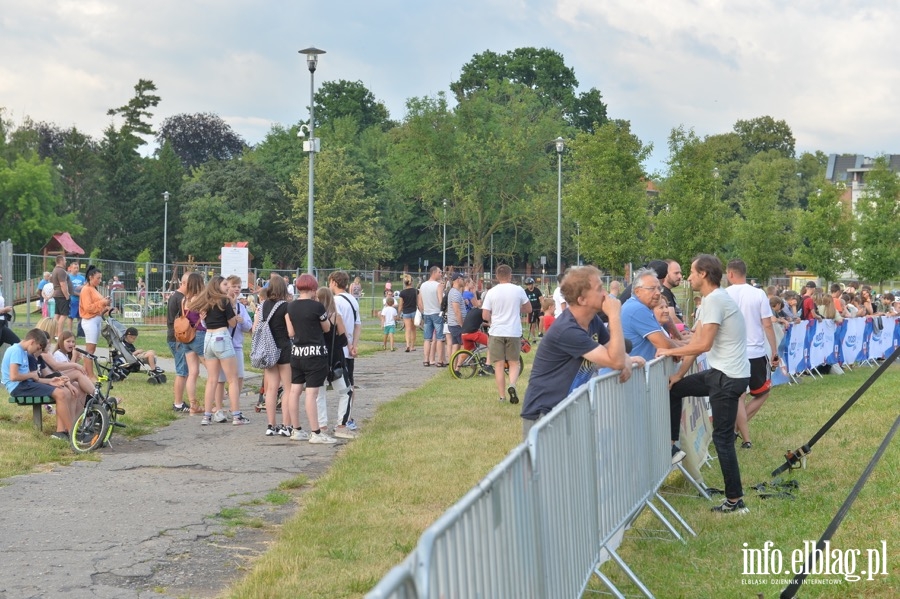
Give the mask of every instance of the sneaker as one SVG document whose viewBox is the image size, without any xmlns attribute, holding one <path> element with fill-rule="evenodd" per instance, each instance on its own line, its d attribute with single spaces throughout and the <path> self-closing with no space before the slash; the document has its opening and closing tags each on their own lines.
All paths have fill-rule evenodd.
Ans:
<svg viewBox="0 0 900 599">
<path fill-rule="evenodd" d="M 250 420 L 241 414 L 235 414 L 232 419 L 232 424 L 237 426 L 238 425 L 242 425 L 249 424 Z"/>
<path fill-rule="evenodd" d="M 510 386 L 507 390 L 509 397 L 509 402 L 512 404 L 519 404 L 519 399 L 516 390 L 514 386 Z"/>
<path fill-rule="evenodd" d="M 342 439 L 354 439 L 358 438 L 358 432 L 351 430 L 346 426 L 339 426 L 335 428 L 333 434 L 335 438 Z"/>
<path fill-rule="evenodd" d="M 69 434 L 66 432 L 53 432 L 50 437 L 55 440 L 66 442 L 68 442 L 69 438 Z"/>
<path fill-rule="evenodd" d="M 495 373 L 494 369 L 492 365 L 487 364 L 482 367 L 482 370 L 485 374 L 492 375 Z"/>
<path fill-rule="evenodd" d="M 752 442 L 748 441 L 746 441 L 741 444 L 741 448 L 744 449 L 752 449 Z"/>
<path fill-rule="evenodd" d="M 672 445 L 672 451 L 671 449 L 672 456 L 671 463 L 674 465 L 682 461 L 686 455 L 686 453 L 680 449 L 677 445 Z"/>
<path fill-rule="evenodd" d="M 308 432 L 302 429 L 294 429 L 290 435 L 290 439 L 296 441 L 306 441 L 310 439 L 310 436 Z"/>
<path fill-rule="evenodd" d="M 204 414 L 204 415 L 201 421 L 201 426 L 206 426 L 211 424 L 211 415 L 209 414 Z"/>
<path fill-rule="evenodd" d="M 275 436 L 279 433 L 275 426 L 271 425 L 267 425 L 266 431 L 265 432 L 265 436 Z"/>
<path fill-rule="evenodd" d="M 158 367 L 156 367 L 150 371 L 153 374 L 160 374 L 164 373 L 164 370 L 157 366 Z"/>
<path fill-rule="evenodd" d="M 352 430 L 350 431 L 355 431 L 359 430 L 359 428 L 353 419 L 349 419 L 346 425 L 347 429 Z"/>
<path fill-rule="evenodd" d="M 183 403 L 180 405 L 173 405 L 173 411 L 178 412 L 176 413 L 188 412 L 190 411 L 190 407 L 187 403 Z"/>
<path fill-rule="evenodd" d="M 292 437 L 293 428 L 282 425 L 277 426 L 277 433 L 278 435 L 290 438 Z"/>
<path fill-rule="evenodd" d="M 217 423 L 222 423 L 227 422 L 227 418 L 223 410 L 219 410 L 215 412 L 214 417 L 214 421 Z"/>
<path fill-rule="evenodd" d="M 726 499 L 721 504 L 710 509 L 713 512 L 724 513 L 738 513 L 740 514 L 749 513 L 749 509 L 745 505 L 742 499 L 739 499 L 733 503 Z"/>
<path fill-rule="evenodd" d="M 309 436 L 309 444 L 333 444 L 337 442 L 335 438 L 328 435 L 323 432 L 317 433 L 312 432 Z"/>
</svg>

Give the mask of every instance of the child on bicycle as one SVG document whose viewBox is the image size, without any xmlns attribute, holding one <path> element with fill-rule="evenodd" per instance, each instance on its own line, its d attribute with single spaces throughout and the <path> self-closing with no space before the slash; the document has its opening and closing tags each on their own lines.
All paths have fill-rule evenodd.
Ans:
<svg viewBox="0 0 900 599">
<path fill-rule="evenodd" d="M 383 349 L 387 349 L 388 340 L 390 343 L 390 350 L 395 352 L 394 339 L 394 335 L 396 327 L 396 321 L 398 316 L 398 312 L 394 306 L 394 299 L 392 295 L 385 298 L 385 305 L 382 310 L 380 316 L 384 334 L 383 345 Z"/>
</svg>

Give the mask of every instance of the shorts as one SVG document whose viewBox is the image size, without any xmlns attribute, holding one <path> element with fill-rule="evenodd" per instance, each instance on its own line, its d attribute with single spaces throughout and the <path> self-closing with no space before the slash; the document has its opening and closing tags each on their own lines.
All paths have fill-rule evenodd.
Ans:
<svg viewBox="0 0 900 599">
<path fill-rule="evenodd" d="M 70 300 L 66 298 L 54 298 L 55 302 L 55 311 L 56 315 L 62 315 L 68 317 L 70 310 Z"/>
<path fill-rule="evenodd" d="M 234 350 L 236 358 L 237 370 L 237 375 L 239 379 L 245 378 L 245 367 L 242 348 L 235 347 Z M 228 382 L 227 381 L 224 371 L 220 369 L 219 378 L 219 382 L 222 383 Z"/>
<path fill-rule="evenodd" d="M 21 382 L 16 386 L 10 394 L 13 397 L 37 397 L 52 396 L 57 387 L 48 384 L 42 383 L 30 379 Z"/>
<path fill-rule="evenodd" d="M 414 319 L 415 315 L 415 311 L 407 313 L 404 312 L 402 315 L 402 318 L 407 319 Z"/>
<path fill-rule="evenodd" d="M 70 300 L 69 318 L 74 319 L 79 318 L 79 300 L 76 298 Z"/>
<path fill-rule="evenodd" d="M 765 356 L 749 359 L 751 370 L 749 384 L 750 396 L 755 397 L 767 394 L 771 388 L 771 379 L 769 375 L 769 359 Z"/>
<path fill-rule="evenodd" d="M 222 360 L 235 357 L 235 353 L 231 337 L 227 329 L 224 328 L 211 331 L 207 331 L 204 337 L 204 347 L 203 356 L 207 359 L 214 360 Z"/>
<path fill-rule="evenodd" d="M 87 319 L 81 319 L 81 325 L 85 333 L 85 340 L 86 344 L 91 344 L 96 345 L 98 342 L 100 334 L 100 328 L 102 320 L 102 316 L 95 316 Z"/>
<path fill-rule="evenodd" d="M 452 345 L 462 345 L 462 327 L 455 325 L 448 325 Z"/>
<path fill-rule="evenodd" d="M 528 313 L 527 317 L 527 321 L 529 324 L 534 323 L 539 323 L 540 321 L 541 313 L 540 308 L 534 309 L 536 308 L 532 307 L 532 312 Z"/>
<path fill-rule="evenodd" d="M 443 330 L 443 323 L 442 316 L 438 313 L 434 314 L 423 314 L 424 326 L 424 340 L 439 340 Z"/>
<path fill-rule="evenodd" d="M 501 361 L 518 361 L 521 350 L 521 341 L 519 337 L 503 337 L 489 336 L 488 350 L 491 358 L 495 363 Z"/>
<path fill-rule="evenodd" d="M 293 357 L 290 362 L 291 366 L 292 379 L 291 380 L 292 384 L 304 384 L 309 388 L 315 388 L 322 387 L 325 383 L 327 375 L 329 371 L 329 357 L 325 355 L 321 356 L 315 356 Z"/>
<path fill-rule="evenodd" d="M 394 334 L 396 330 L 396 326 L 392 324 L 393 325 L 387 325 L 383 327 L 383 330 L 385 335 Z"/>
<path fill-rule="evenodd" d="M 201 357 L 205 357 L 205 342 L 206 332 L 205 330 L 201 331 L 196 331 L 194 340 L 187 344 L 183 344 L 186 348 L 185 353 L 193 352 L 194 353 Z"/>
<path fill-rule="evenodd" d="M 175 370 L 176 376 L 183 377 L 188 377 L 188 369 L 185 356 L 187 349 L 184 344 L 177 342 L 169 341 L 168 345 L 173 355 L 175 363 Z"/>
<path fill-rule="evenodd" d="M 461 338 L 464 349 L 472 351 L 476 349 L 477 345 L 482 345 L 487 346 L 489 342 L 489 339 L 487 334 L 481 331 L 478 331 L 473 333 L 462 333 Z"/>
</svg>

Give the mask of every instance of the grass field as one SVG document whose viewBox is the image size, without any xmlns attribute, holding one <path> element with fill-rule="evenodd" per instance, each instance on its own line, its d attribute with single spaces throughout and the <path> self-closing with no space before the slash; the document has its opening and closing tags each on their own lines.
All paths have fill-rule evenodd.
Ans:
<svg viewBox="0 0 900 599">
<path fill-rule="evenodd" d="M 360 597 L 414 548 L 423 530 L 461 497 L 520 441 L 521 426 L 517 407 L 495 402 L 492 380 L 455 381 L 444 372 L 427 385 L 381 407 L 360 438 L 343 451 L 327 474 L 302 491 L 291 490 L 299 507 L 296 516 L 284 524 L 270 550 L 255 562 L 250 573 L 225 593 L 233 598 Z M 749 486 L 771 480 L 770 472 L 782 463 L 784 451 L 805 444 L 873 371 L 867 368 L 790 387 L 778 387 L 751 425 L 754 449 L 738 451 L 750 514 L 725 516 L 709 513 L 711 503 L 699 498 L 677 475 L 670 476 L 668 498 L 699 535 L 682 543 L 644 538 L 636 529 L 661 529 L 661 525 L 645 514 L 627 536 L 619 552 L 657 598 L 776 597 L 784 585 L 770 582 L 787 576 L 755 576 L 743 574 L 743 549 L 761 549 L 768 540 L 789 559 L 793 551 L 819 538 L 836 513 L 897 416 L 900 367 L 893 366 L 814 448 L 807 468 L 788 475 L 800 484 L 794 500 L 757 498 Z M 834 548 L 853 550 L 880 549 L 884 540 L 888 551 L 887 576 L 853 582 L 832 575 L 839 584 L 804 585 L 799 597 L 900 597 L 897 550 L 900 539 L 900 490 L 900 445 L 895 438 L 832 540 Z M 11 405 L 0 399 L 0 473 L 25 472 L 80 458 L 47 440 L 51 422 L 46 422 L 43 437 L 30 428 L 30 410 Z M 125 423 L 142 422 L 142 428 L 130 425 L 125 434 L 137 434 L 165 424 L 172 417 L 167 396 L 164 402 L 141 378 L 133 377 L 115 388 L 126 400 Z M 366 351 L 377 351 L 381 342 L 377 326 L 369 320 L 363 334 Z M 614 564 L 607 562 L 601 569 L 632 596 L 637 594 Z M 716 463 L 703 474 L 709 486 L 723 487 Z M 142 347 L 163 332 L 141 333 Z M 590 580 L 589 589 L 602 589 L 598 580 Z M 855 571 L 867 568 L 861 560 Z"/>
</svg>

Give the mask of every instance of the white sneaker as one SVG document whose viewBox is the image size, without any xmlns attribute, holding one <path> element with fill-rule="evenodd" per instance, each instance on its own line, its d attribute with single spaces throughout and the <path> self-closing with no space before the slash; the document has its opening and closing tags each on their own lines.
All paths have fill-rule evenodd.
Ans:
<svg viewBox="0 0 900 599">
<path fill-rule="evenodd" d="M 310 440 L 310 436 L 308 432 L 304 430 L 300 429 L 294 429 L 291 434 L 290 437 L 291 440 L 299 441 Z"/>
<path fill-rule="evenodd" d="M 333 437 L 329 436 L 323 432 L 318 433 L 311 433 L 309 436 L 309 444 L 333 444 L 338 441 Z"/>
<path fill-rule="evenodd" d="M 214 421 L 217 423 L 223 423 L 227 421 L 228 419 L 225 414 L 224 410 L 219 410 L 215 412 L 214 417 Z"/>
<path fill-rule="evenodd" d="M 335 427 L 333 434 L 335 438 L 342 439 L 355 439 L 359 436 L 357 432 L 349 429 L 349 427 L 345 426 Z"/>
</svg>

